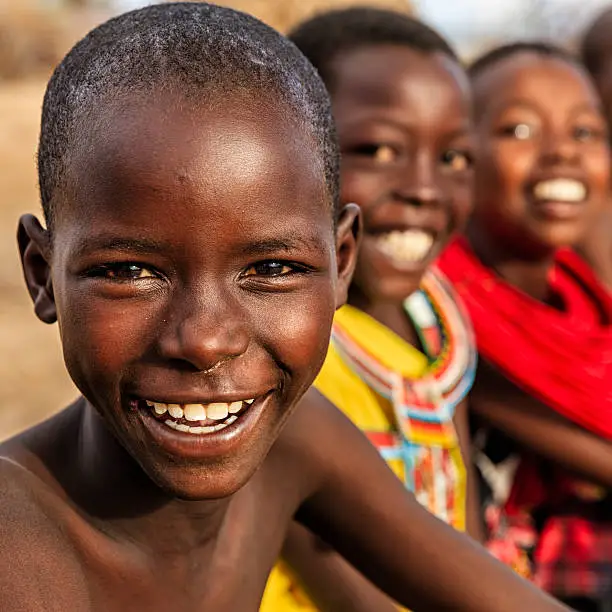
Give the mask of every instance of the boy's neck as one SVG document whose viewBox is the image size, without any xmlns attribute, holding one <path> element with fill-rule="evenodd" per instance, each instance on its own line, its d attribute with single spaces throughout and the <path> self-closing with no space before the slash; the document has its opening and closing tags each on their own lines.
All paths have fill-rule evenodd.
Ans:
<svg viewBox="0 0 612 612">
<path fill-rule="evenodd" d="M 155 484 L 112 435 L 96 411 L 86 400 L 82 399 L 75 408 L 78 432 L 78 444 L 74 453 L 68 453 L 64 469 L 57 476 L 69 496 L 99 529 L 117 540 L 128 540 L 153 553 L 168 555 L 180 555 L 214 548 L 214 541 L 222 531 L 228 515 L 232 499 L 197 501 L 185 501 L 177 499 L 166 493 Z"/>
<path fill-rule="evenodd" d="M 479 228 L 477 222 L 471 220 L 466 231 L 466 237 L 472 249 L 483 264 L 490 268 L 499 276 L 511 285 L 539 301 L 545 302 L 550 298 L 549 276 L 554 264 L 555 250 L 544 250 L 536 255 L 525 257 L 510 249 L 506 248 L 502 241 L 497 240 L 486 231 Z"/>
</svg>

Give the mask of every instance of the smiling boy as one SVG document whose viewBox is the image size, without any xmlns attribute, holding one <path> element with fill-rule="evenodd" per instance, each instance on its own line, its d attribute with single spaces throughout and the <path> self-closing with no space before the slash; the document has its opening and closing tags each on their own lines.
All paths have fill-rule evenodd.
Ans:
<svg viewBox="0 0 612 612">
<path fill-rule="evenodd" d="M 421 509 L 357 430 L 314 391 L 303 397 L 325 358 L 335 308 L 344 302 L 356 251 L 357 207 L 338 207 L 337 154 L 327 93 L 312 67 L 290 42 L 249 16 L 206 4 L 177 3 L 149 7 L 114 19 L 94 30 L 69 53 L 51 78 L 44 102 L 39 152 L 39 181 L 47 229 L 30 215 L 21 218 L 18 235 L 26 282 L 40 320 L 59 323 L 66 365 L 83 396 L 57 416 L 0 446 L 0 549 L 0 607 L 3 611 L 172 610 L 243 611 L 256 609 L 290 521 L 294 515 L 398 601 L 415 609 L 494 611 L 565 609 L 513 576 L 479 548 Z"/>
</svg>

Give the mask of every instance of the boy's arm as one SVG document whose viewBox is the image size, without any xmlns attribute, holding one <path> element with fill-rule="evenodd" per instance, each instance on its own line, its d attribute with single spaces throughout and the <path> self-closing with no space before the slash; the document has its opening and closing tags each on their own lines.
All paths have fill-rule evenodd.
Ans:
<svg viewBox="0 0 612 612">
<path fill-rule="evenodd" d="M 470 410 L 488 424 L 498 429 L 527 449 L 591 481 L 607 488 L 612 488 L 612 441 L 606 440 L 582 428 L 559 415 L 536 399 L 521 390 L 490 365 L 481 360 L 479 366 L 479 375 L 470 395 Z"/>
<path fill-rule="evenodd" d="M 480 507 L 480 500 L 474 466 L 471 453 L 471 440 L 468 415 L 468 401 L 466 397 L 457 407 L 454 419 L 454 423 L 457 434 L 466 471 L 466 532 L 479 542 L 483 542 L 484 538 Z"/>
<path fill-rule="evenodd" d="M 289 529 L 282 555 L 296 573 L 303 587 L 321 612 L 395 612 L 399 609 L 390 599 L 336 552 L 304 527 L 294 522 Z M 478 498 L 470 453 L 470 436 L 468 420 L 467 403 L 465 399 L 457 408 L 454 421 L 467 473 L 467 492 L 466 507 L 467 531 L 473 537 L 481 541 L 482 533 L 478 503 Z"/>
<path fill-rule="evenodd" d="M 414 610 L 429 610 L 467 612 L 515 612 L 520 609 L 547 612 L 567 609 L 519 577 L 492 557 L 479 545 L 466 536 L 458 533 L 423 509 L 389 469 L 369 442 L 343 415 L 316 392 L 310 391 L 292 418 L 287 435 L 294 438 L 294 445 L 301 446 L 305 470 L 310 473 L 312 491 L 298 511 L 297 519 L 324 539 L 374 583 L 401 604 Z"/>
<path fill-rule="evenodd" d="M 283 557 L 295 572 L 301 585 L 321 612 L 397 612 L 397 608 L 388 597 L 370 582 L 336 552 L 303 526 L 294 522 L 289 529 L 283 550 Z"/>
</svg>

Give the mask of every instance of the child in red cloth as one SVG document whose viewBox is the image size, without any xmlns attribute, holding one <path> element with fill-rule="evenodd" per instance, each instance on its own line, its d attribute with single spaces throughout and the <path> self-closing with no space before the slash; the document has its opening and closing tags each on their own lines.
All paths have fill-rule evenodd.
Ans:
<svg viewBox="0 0 612 612">
<path fill-rule="evenodd" d="M 609 156 L 606 127 L 595 90 L 579 64 L 563 51 L 543 44 L 518 44 L 499 48 L 476 62 L 471 69 L 475 100 L 479 152 L 474 213 L 465 238 L 458 239 L 443 255 L 438 265 L 454 283 L 473 318 L 481 361 L 472 404 L 473 410 L 532 450 L 554 461 L 542 462 L 523 454 L 505 510 L 515 539 L 528 549 L 534 543 L 534 578 L 538 585 L 585 611 L 607 599 L 612 587 L 612 552 L 608 497 L 601 490 L 574 479 L 563 466 L 609 484 L 609 473 L 601 473 L 602 457 L 610 458 L 608 440 L 612 439 L 612 299 L 588 266 L 567 247 L 579 242 L 606 202 L 609 177 Z M 494 517 L 498 527 L 504 517 Z"/>
</svg>

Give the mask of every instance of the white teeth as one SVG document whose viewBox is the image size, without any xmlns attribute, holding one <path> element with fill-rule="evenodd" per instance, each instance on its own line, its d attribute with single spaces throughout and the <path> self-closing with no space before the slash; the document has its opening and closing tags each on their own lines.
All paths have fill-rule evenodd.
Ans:
<svg viewBox="0 0 612 612">
<path fill-rule="evenodd" d="M 212 403 L 207 405 L 206 411 L 209 418 L 215 420 L 220 420 L 225 419 L 228 415 L 228 403 Z"/>
<path fill-rule="evenodd" d="M 231 414 L 237 414 L 242 408 L 243 403 L 242 401 L 238 401 L 236 402 L 232 402 L 228 407 L 228 412 Z"/>
<path fill-rule="evenodd" d="M 535 197 L 540 200 L 559 202 L 581 202 L 586 198 L 587 192 L 586 186 L 582 182 L 572 179 L 568 179 L 558 178 L 539 182 L 534 186 L 533 191 Z"/>
<path fill-rule="evenodd" d="M 146 404 L 151 407 L 158 416 L 168 413 L 170 417 L 163 421 L 166 425 L 175 430 L 186 433 L 197 434 L 206 434 L 221 430 L 234 422 L 238 419 L 238 415 L 246 405 L 251 405 L 256 399 L 249 399 L 230 403 L 220 402 L 215 402 L 208 404 L 167 404 L 145 400 Z M 183 418 L 191 422 L 201 422 L 210 419 L 223 422 L 208 426 L 198 425 L 191 426 L 177 421 Z"/>
<path fill-rule="evenodd" d="M 222 430 L 230 424 L 229 422 L 225 423 L 221 423 L 213 426 L 198 426 L 192 427 L 182 424 L 176 422 L 169 419 L 163 423 L 169 427 L 180 432 L 194 434 L 194 435 L 201 434 L 211 433 Z"/>
<path fill-rule="evenodd" d="M 205 407 L 201 404 L 185 404 L 183 408 L 185 418 L 189 421 L 204 421 L 207 417 L 207 413 Z"/>
<path fill-rule="evenodd" d="M 388 257 L 400 263 L 414 263 L 424 260 L 433 246 L 434 239 L 432 235 L 424 231 L 415 229 L 410 229 L 403 231 L 396 230 L 381 235 L 376 239 L 376 243 L 379 249 Z"/>
<path fill-rule="evenodd" d="M 152 403 L 153 406 L 156 413 L 156 414 L 161 415 L 165 414 L 167 412 L 167 408 L 166 404 L 160 403 Z"/>
<path fill-rule="evenodd" d="M 179 404 L 168 404 L 168 411 L 173 418 L 178 419 L 183 418 L 184 414 L 183 410 Z"/>
</svg>

